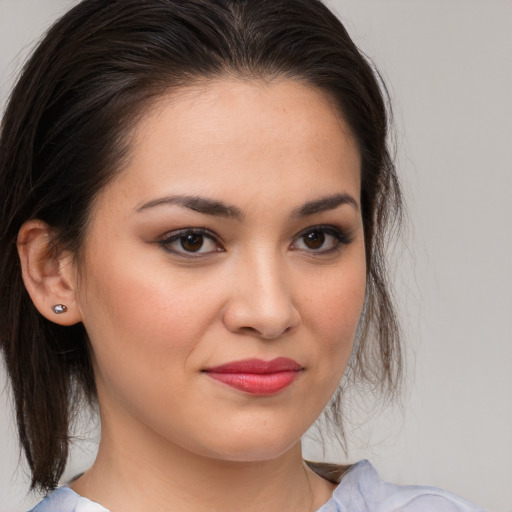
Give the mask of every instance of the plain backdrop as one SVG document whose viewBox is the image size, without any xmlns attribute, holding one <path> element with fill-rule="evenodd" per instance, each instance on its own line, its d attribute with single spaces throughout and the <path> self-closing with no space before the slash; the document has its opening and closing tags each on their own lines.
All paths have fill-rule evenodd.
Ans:
<svg viewBox="0 0 512 512">
<path fill-rule="evenodd" d="M 332 0 L 328 3 L 340 16 L 357 44 L 376 64 L 388 84 L 394 104 L 399 170 L 407 200 L 409 228 L 396 260 L 395 278 L 404 325 L 409 363 L 403 405 L 375 414 L 352 431 L 348 459 L 340 450 L 328 445 L 324 458 L 340 462 L 368 457 L 385 479 L 400 483 L 428 484 L 443 487 L 464 496 L 492 512 L 512 512 L 512 80 L 512 1 L 506 0 Z M 0 0 L 0 103 L 4 103 L 25 56 L 47 26 L 74 3 L 69 0 Z M 0 512 L 23 512 L 38 499 L 27 494 L 27 471 L 19 456 L 5 371 L 0 372 Z M 86 421 L 81 434 L 90 439 L 75 446 L 67 477 L 86 468 L 93 458 L 96 432 Z M 306 439 L 306 454 L 310 459 L 324 456 L 320 446 Z"/>
</svg>

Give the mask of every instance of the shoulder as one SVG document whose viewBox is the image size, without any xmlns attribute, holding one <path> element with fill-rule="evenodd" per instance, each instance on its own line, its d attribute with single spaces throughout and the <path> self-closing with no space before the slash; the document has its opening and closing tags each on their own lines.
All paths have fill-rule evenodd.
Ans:
<svg viewBox="0 0 512 512">
<path fill-rule="evenodd" d="M 33 508 L 30 512 L 110 512 L 100 505 L 80 496 L 68 487 L 64 486 L 65 487 L 60 487 L 49 494 L 46 498 Z"/>
<path fill-rule="evenodd" d="M 433 487 L 412 485 L 408 486 L 397 485 L 382 481 L 377 472 L 369 462 L 365 460 L 354 465 L 343 477 L 339 485 L 334 492 L 331 500 L 317 512 L 433 512 L 483 512 L 483 510 L 460 497 L 441 489 Z"/>
</svg>

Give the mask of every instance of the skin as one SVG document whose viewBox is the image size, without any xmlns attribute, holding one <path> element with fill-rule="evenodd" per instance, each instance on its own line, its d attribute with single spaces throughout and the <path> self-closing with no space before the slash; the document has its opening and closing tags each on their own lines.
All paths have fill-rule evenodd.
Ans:
<svg viewBox="0 0 512 512">
<path fill-rule="evenodd" d="M 213 81 L 161 98 L 137 126 L 128 164 L 100 193 L 93 206 L 81 267 L 74 265 L 71 255 L 62 254 L 57 269 L 36 262 L 49 228 L 38 221 L 29 221 L 20 232 L 20 251 L 27 288 L 43 315 L 62 323 L 83 322 L 90 337 L 102 425 L 102 436 L 98 456 L 92 468 L 71 485 L 77 492 L 115 512 L 143 510 L 202 511 L 316 510 L 329 498 L 333 485 L 311 472 L 302 462 L 300 438 L 323 410 L 336 387 L 347 364 L 365 293 L 366 273 L 363 231 L 360 207 L 360 156 L 348 127 L 324 94 L 306 85 L 286 80 L 266 83 L 229 79 Z M 257 396 L 233 388 L 209 377 L 203 369 L 248 358 L 270 359 L 290 357 L 303 367 L 291 385 L 271 396 Z M 221 214 L 216 207 L 205 214 L 168 197 L 195 196 L 221 202 L 230 208 Z M 208 231 L 187 246 L 182 230 L 203 228 Z M 69 312 L 56 318 L 51 312 L 51 304 L 68 304 Z M 319 212 L 305 212 L 304 205 L 328 199 Z"/>
</svg>

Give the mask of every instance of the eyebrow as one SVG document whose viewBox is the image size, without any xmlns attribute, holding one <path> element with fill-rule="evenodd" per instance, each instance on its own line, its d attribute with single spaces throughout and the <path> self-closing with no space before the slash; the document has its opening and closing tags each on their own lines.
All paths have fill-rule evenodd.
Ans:
<svg viewBox="0 0 512 512">
<path fill-rule="evenodd" d="M 196 196 L 177 195 L 164 197 L 149 201 L 136 208 L 137 213 L 153 207 L 164 205 L 177 205 L 208 215 L 230 218 L 241 220 L 244 216 L 243 212 L 235 206 L 228 205 L 220 201 L 208 198 Z"/>
<path fill-rule="evenodd" d="M 135 211 L 139 213 L 150 208 L 166 205 L 176 205 L 190 209 L 206 215 L 218 216 L 240 220 L 244 218 L 244 214 L 242 210 L 235 206 L 226 204 L 220 201 L 214 199 L 197 196 L 179 195 L 173 195 L 160 198 L 149 201 L 137 207 Z M 359 210 L 358 202 L 350 195 L 345 193 L 328 196 L 307 202 L 292 212 L 292 217 L 303 217 L 335 209 L 342 205 L 348 204 Z"/>
<path fill-rule="evenodd" d="M 355 198 L 348 194 L 344 193 L 340 194 L 336 194 L 308 202 L 292 212 L 292 217 L 302 217 L 312 215 L 318 213 L 335 209 L 340 206 L 347 204 L 352 206 L 357 210 L 359 210 L 359 206 Z"/>
</svg>

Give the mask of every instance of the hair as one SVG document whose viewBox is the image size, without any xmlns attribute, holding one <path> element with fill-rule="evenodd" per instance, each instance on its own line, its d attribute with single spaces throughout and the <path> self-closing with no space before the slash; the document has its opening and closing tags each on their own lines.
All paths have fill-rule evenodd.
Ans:
<svg viewBox="0 0 512 512">
<path fill-rule="evenodd" d="M 400 220 L 402 205 L 398 182 L 388 144 L 389 112 L 386 90 L 379 76 L 352 41 L 340 21 L 318 0 L 84 0 L 57 21 L 49 30 L 25 65 L 11 96 L 2 123 L 0 143 L 0 312 L 0 343 L 13 392 L 19 436 L 31 473 L 31 489 L 53 490 L 62 474 L 68 457 L 71 419 L 86 398 L 91 402 L 96 395 L 87 335 L 82 323 L 67 328 L 50 322 L 37 312 L 23 284 L 16 244 L 19 229 L 28 219 L 42 219 L 56 234 L 53 241 L 55 252 L 66 248 L 79 258 L 86 236 L 90 209 L 95 196 L 119 170 L 130 149 L 130 133 L 152 102 L 168 92 L 206 80 L 227 77 L 255 80 L 291 79 L 322 90 L 334 101 L 357 143 L 362 163 L 361 201 L 367 262 L 366 298 L 345 383 L 360 381 L 388 396 L 396 390 L 401 368 L 400 333 L 386 273 L 385 246 L 393 225 Z M 332 404 L 332 416 L 342 430 L 340 402 L 343 393 Z"/>
</svg>

